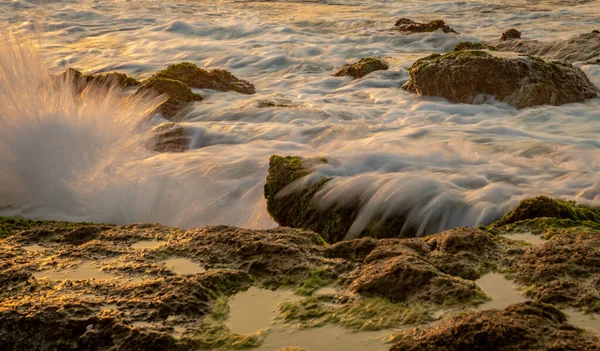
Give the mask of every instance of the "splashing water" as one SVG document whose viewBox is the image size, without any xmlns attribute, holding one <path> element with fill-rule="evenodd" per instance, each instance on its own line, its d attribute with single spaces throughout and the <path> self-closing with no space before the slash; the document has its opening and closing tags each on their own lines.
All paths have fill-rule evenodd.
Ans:
<svg viewBox="0 0 600 351">
<path fill-rule="evenodd" d="M 595 2 L 528 2 L 513 0 L 491 6 L 487 1 L 448 2 L 415 0 L 399 2 L 369 0 L 328 2 L 180 1 L 100 3 L 82 0 L 38 5 L 26 1 L 0 2 L 0 19 L 12 22 L 17 32 L 30 33 L 34 27 L 26 9 L 41 7 L 47 17 L 43 44 L 12 37 L 4 39 L 0 49 L 0 215 L 118 223 L 153 222 L 182 227 L 225 224 L 264 229 L 276 225 L 266 213 L 263 190 L 270 154 L 327 157 L 329 164 L 317 166 L 307 182 L 323 176 L 335 176 L 315 198 L 322 207 L 359 197 L 364 205 L 347 238 L 355 236 L 374 217 L 403 211 L 426 233 L 457 227 L 490 223 L 526 197 L 544 194 L 600 206 L 600 142 L 600 99 L 556 107 L 547 106 L 518 110 L 497 102 L 481 105 L 452 104 L 443 99 L 415 97 L 398 89 L 408 77 L 407 69 L 414 60 L 429 53 L 449 50 L 460 40 L 495 40 L 504 29 L 518 26 L 528 38 L 549 41 L 592 31 L 597 25 Z M 186 118 L 185 126 L 194 132 L 193 150 L 180 154 L 157 154 L 142 147 L 150 127 L 162 120 L 150 112 L 163 100 L 146 96 L 131 96 L 114 89 L 88 89 L 78 98 L 70 85 L 55 81 L 47 71 L 38 51 L 53 74 L 72 66 L 90 73 L 118 70 L 141 79 L 173 62 L 191 61 L 205 68 L 224 68 L 258 86 L 255 96 L 199 90 L 205 98 Z M 340 65 L 371 54 L 387 58 L 391 70 L 373 73 L 356 81 L 329 76 Z M 426 33 L 404 36 L 388 31 L 398 16 L 422 20 L 443 18 L 461 34 Z M 290 108 L 258 108 L 257 100 L 291 100 Z M 596 85 L 600 84 L 598 65 L 581 66 Z"/>
</svg>

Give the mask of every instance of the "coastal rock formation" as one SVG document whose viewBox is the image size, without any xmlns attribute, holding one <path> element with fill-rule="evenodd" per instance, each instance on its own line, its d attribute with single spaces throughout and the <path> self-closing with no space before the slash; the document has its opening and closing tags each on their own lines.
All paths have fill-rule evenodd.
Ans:
<svg viewBox="0 0 600 351">
<path fill-rule="evenodd" d="M 183 82 L 176 80 L 164 78 L 150 78 L 142 83 L 142 85 L 137 90 L 136 94 L 142 93 L 153 92 L 156 94 L 165 94 L 168 98 L 160 107 L 160 111 L 164 117 L 170 120 L 176 119 L 178 115 L 182 114 L 190 105 L 193 102 L 202 100 L 202 98 L 199 94 L 193 93 L 191 89 Z"/>
<path fill-rule="evenodd" d="M 514 28 L 512 28 L 508 30 L 504 32 L 503 32 L 500 40 L 503 41 L 507 41 L 517 39 L 521 39 L 521 35 L 522 33 L 518 30 Z"/>
<path fill-rule="evenodd" d="M 458 103 L 477 103 L 479 96 L 492 96 L 517 108 L 522 108 L 540 105 L 560 105 L 573 102 L 580 102 L 597 96 L 597 89 L 580 69 L 564 62 L 544 60 L 530 56 L 507 55 L 490 51 L 468 50 L 450 52 L 442 55 L 434 54 L 418 60 L 410 68 L 410 80 L 402 88 L 424 96 L 439 96 Z"/>
<path fill-rule="evenodd" d="M 358 61 L 351 64 L 346 64 L 339 69 L 333 76 L 337 77 L 350 76 L 354 77 L 355 79 L 364 77 L 366 75 L 372 72 L 380 70 L 386 70 L 389 68 L 389 64 L 384 60 L 378 57 L 366 57 L 368 58 L 363 58 Z"/>
<path fill-rule="evenodd" d="M 165 122 L 153 128 L 151 132 L 152 135 L 148 143 L 148 149 L 159 152 L 183 152 L 188 150 L 190 146 L 192 137 L 189 131 L 185 127 L 173 122 Z"/>
<path fill-rule="evenodd" d="M 536 40 L 514 40 L 502 41 L 493 44 L 500 50 L 515 52 L 541 57 L 549 57 L 570 62 L 579 62 L 586 61 L 591 62 L 600 59 L 600 31 L 596 30 L 589 33 L 584 33 L 565 40 L 557 40 L 550 42 L 544 42 Z"/>
<path fill-rule="evenodd" d="M 441 29 L 445 33 L 458 33 L 453 29 L 445 24 L 444 20 L 436 20 L 426 23 L 419 23 L 407 18 L 401 18 L 396 21 L 395 25 L 395 29 L 401 32 L 409 33 L 428 32 L 432 32 Z"/>
<path fill-rule="evenodd" d="M 239 79 L 227 71 L 215 69 L 208 71 L 198 67 L 194 64 L 187 62 L 169 65 L 166 69 L 158 72 L 152 77 L 157 78 L 171 79 L 180 81 L 192 88 L 205 89 L 211 89 L 219 91 L 235 91 L 244 94 L 255 94 L 256 92 L 254 85 L 244 80 Z"/>
<path fill-rule="evenodd" d="M 299 186 L 295 189 L 294 184 L 305 176 L 311 173 L 310 164 L 327 162 L 323 159 L 313 160 L 304 160 L 299 157 L 290 156 L 284 157 L 275 155 L 270 158 L 269 171 L 264 189 L 268 212 L 279 225 L 310 230 L 317 232 L 329 243 L 333 243 L 343 240 L 358 214 L 361 204 L 358 198 L 341 204 L 336 204 L 329 208 L 324 208 L 316 203 L 315 196 L 331 178 L 322 178 L 312 184 Z M 399 214 L 373 221 L 360 235 L 380 238 L 391 237 L 409 237 L 415 235 L 415 230 L 409 226 L 404 231 L 405 218 L 403 214 Z"/>
<path fill-rule="evenodd" d="M 466 41 L 468 42 L 459 42 L 452 51 L 471 50 L 484 50 L 497 51 L 497 48 L 493 46 L 486 44 L 481 43 L 477 43 Z"/>
<path fill-rule="evenodd" d="M 126 75 L 125 73 L 113 72 L 97 74 L 85 74 L 73 68 L 69 68 L 64 72 L 57 76 L 57 79 L 64 81 L 70 81 L 75 85 L 76 91 L 81 92 L 87 86 L 92 85 L 99 87 L 109 88 L 113 86 L 117 86 L 120 88 L 127 88 L 139 85 L 139 81 Z"/>
<path fill-rule="evenodd" d="M 600 339 L 596 336 L 573 327 L 566 323 L 567 318 L 561 311 L 549 305 L 528 302 L 522 304 L 512 305 L 502 310 L 491 310 L 468 314 L 456 317 L 442 323 L 438 326 L 422 331 L 417 331 L 413 335 L 404 338 L 393 347 L 390 351 L 430 351 L 475 350 L 504 351 L 532 350 L 600 350 Z"/>
</svg>

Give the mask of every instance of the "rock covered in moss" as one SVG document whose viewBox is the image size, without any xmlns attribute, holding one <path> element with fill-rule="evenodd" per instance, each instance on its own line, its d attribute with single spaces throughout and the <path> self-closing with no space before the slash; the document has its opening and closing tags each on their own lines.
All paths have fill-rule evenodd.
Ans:
<svg viewBox="0 0 600 351">
<path fill-rule="evenodd" d="M 484 50 L 497 51 L 497 48 L 493 46 L 486 44 L 481 43 L 477 43 L 466 41 L 468 42 L 460 42 L 455 46 L 454 51 L 469 50 Z"/>
<path fill-rule="evenodd" d="M 152 135 L 148 143 L 148 148 L 154 151 L 161 152 L 183 152 L 188 150 L 190 146 L 192 137 L 189 131 L 185 127 L 173 122 L 165 122 L 153 128 L 151 132 Z"/>
<path fill-rule="evenodd" d="M 570 62 L 576 62 L 585 61 L 592 62 L 600 59 L 600 31 L 593 31 L 588 33 L 584 33 L 564 40 L 543 41 L 533 40 L 515 40 L 501 41 L 495 44 L 499 50 L 515 52 L 541 57 L 549 57 Z"/>
<path fill-rule="evenodd" d="M 450 52 L 442 55 L 434 54 L 418 60 L 409 68 L 410 80 L 402 88 L 424 96 L 440 96 L 458 103 L 474 103 L 479 95 L 490 95 L 499 100 L 519 108 L 541 105 L 560 105 L 573 102 L 580 102 L 597 96 L 597 89 L 590 81 L 583 71 L 565 62 L 543 60 L 539 58 L 528 56 L 505 55 L 489 51 L 468 50 Z"/>
<path fill-rule="evenodd" d="M 522 33 L 518 30 L 514 28 L 512 28 L 502 33 L 500 41 L 507 41 L 517 39 L 521 39 L 521 35 Z"/>
<path fill-rule="evenodd" d="M 426 23 L 419 23 L 407 18 L 401 18 L 395 22 L 395 26 L 398 31 L 409 33 L 426 32 L 432 32 L 441 29 L 445 33 L 458 33 L 453 29 L 445 24 L 444 20 L 436 20 Z"/>
<path fill-rule="evenodd" d="M 69 68 L 58 76 L 58 79 L 64 81 L 71 81 L 79 92 L 83 90 L 86 87 L 92 85 L 98 87 L 108 88 L 114 86 L 121 88 L 127 88 L 139 85 L 139 81 L 122 73 L 114 72 L 95 74 L 83 74 L 82 72 L 72 68 Z"/>
<path fill-rule="evenodd" d="M 600 350 L 600 339 L 592 334 L 571 326 L 567 322 L 566 316 L 559 310 L 549 305 L 544 304 L 527 302 L 510 306 L 502 310 L 491 310 L 466 314 L 452 318 L 434 327 L 423 331 L 415 330 L 414 335 L 404 338 L 390 349 L 393 351 L 438 351 L 471 350 L 506 351 L 529 350 Z"/>
<path fill-rule="evenodd" d="M 166 69 L 158 72 L 154 76 L 154 78 L 163 78 L 181 81 L 191 88 L 206 89 L 211 89 L 219 91 L 235 91 L 244 94 L 256 94 L 255 86 L 244 80 L 239 79 L 227 71 L 223 70 L 215 69 L 208 71 L 198 67 L 194 64 L 187 62 L 169 65 Z"/>
<path fill-rule="evenodd" d="M 327 208 L 318 205 L 315 200 L 315 196 L 331 178 L 324 177 L 312 184 L 298 184 L 300 179 L 312 173 L 310 168 L 311 164 L 326 162 L 322 159 L 310 159 L 304 160 L 300 157 L 290 156 L 285 157 L 274 155 L 270 157 L 269 170 L 264 190 L 268 211 L 271 216 L 279 225 L 310 230 L 317 232 L 329 243 L 333 243 L 343 240 L 357 217 L 361 206 L 359 199 L 348 200 L 344 203 L 337 203 Z M 405 215 L 401 212 L 384 218 L 377 215 L 359 235 L 382 238 L 389 237 L 408 237 L 417 235 L 413 224 L 407 224 Z"/>
<path fill-rule="evenodd" d="M 537 197 L 528 199 L 521 201 L 517 207 L 493 224 L 495 226 L 502 226 L 515 223 L 515 222 L 539 218 L 547 217 L 559 219 L 569 219 L 575 221 L 591 221 L 600 223 L 600 209 L 579 204 L 574 201 L 569 201 L 554 199 L 544 196 Z"/>
<path fill-rule="evenodd" d="M 379 57 L 366 57 L 368 58 L 363 58 L 358 61 L 351 64 L 346 64 L 339 69 L 333 76 L 340 77 L 347 76 L 351 76 L 355 78 L 361 78 L 370 73 L 375 71 L 382 70 L 386 70 L 389 68 L 389 64 L 386 61 Z"/>
<path fill-rule="evenodd" d="M 150 91 L 154 92 L 156 94 L 164 94 L 169 98 L 160 106 L 160 110 L 164 117 L 168 119 L 173 119 L 184 110 L 193 102 L 202 100 L 202 98 L 199 94 L 193 93 L 191 89 L 184 83 L 177 80 L 162 78 L 151 78 L 143 82 L 136 93 L 144 93 Z"/>
</svg>

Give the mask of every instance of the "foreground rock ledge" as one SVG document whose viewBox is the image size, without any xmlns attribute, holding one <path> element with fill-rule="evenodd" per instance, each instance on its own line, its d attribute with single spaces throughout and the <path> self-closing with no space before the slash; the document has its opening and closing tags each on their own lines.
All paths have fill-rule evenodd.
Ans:
<svg viewBox="0 0 600 351">
<path fill-rule="evenodd" d="M 446 98 L 453 102 L 462 103 L 477 103 L 479 96 L 492 96 L 517 108 L 522 108 L 541 105 L 559 105 L 575 102 L 580 102 L 597 96 L 597 89 L 590 81 L 584 72 L 568 63 L 556 61 L 547 61 L 534 57 L 480 50 L 461 50 L 442 54 L 434 54 L 416 61 L 409 70 L 410 79 L 402 88 L 424 96 L 437 96 Z"/>
</svg>

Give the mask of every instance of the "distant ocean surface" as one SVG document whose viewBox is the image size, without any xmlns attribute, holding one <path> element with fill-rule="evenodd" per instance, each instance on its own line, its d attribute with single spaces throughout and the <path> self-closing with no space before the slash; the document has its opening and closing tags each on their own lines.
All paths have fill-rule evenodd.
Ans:
<svg viewBox="0 0 600 351">
<path fill-rule="evenodd" d="M 418 97 L 400 89 L 413 62 L 424 55 L 449 51 L 461 40 L 493 42 L 507 29 L 517 27 L 526 39 L 552 42 L 600 29 L 600 1 L 379 1 L 375 0 L 303 1 L 174 1 L 0 1 L 0 19 L 5 33 L 0 54 L 0 215 L 113 223 L 154 222 L 186 228 L 220 223 L 258 229 L 277 226 L 266 212 L 263 190 L 270 154 L 326 157 L 331 163 L 316 169 L 316 176 L 336 176 L 316 201 L 333 202 L 360 195 L 364 202 L 364 217 L 382 208 L 410 209 L 411 215 L 437 230 L 490 223 L 516 205 L 521 199 L 542 194 L 600 206 L 600 99 L 560 106 L 544 106 L 519 110 L 500 102 L 476 105 L 450 103 L 446 99 Z M 132 122 L 146 117 L 157 101 L 126 102 L 118 91 L 90 95 L 82 102 L 65 93 L 39 94 L 39 87 L 48 77 L 72 67 L 87 73 L 119 71 L 142 80 L 172 63 L 192 61 L 200 67 L 225 69 L 257 86 L 257 95 L 195 90 L 204 97 L 185 118 L 184 124 L 194 131 L 193 150 L 182 153 L 159 154 L 142 148 L 140 132 Z M 356 80 L 330 76 L 343 64 L 368 56 L 382 56 L 391 67 Z M 441 19 L 461 34 L 425 33 L 406 35 L 391 30 L 400 16 L 419 21 Z M 600 86 L 600 66 L 576 62 L 596 85 Z M 282 101 L 291 107 L 260 107 L 261 100 Z M 160 124 L 161 116 L 151 116 L 153 123 Z"/>
</svg>

